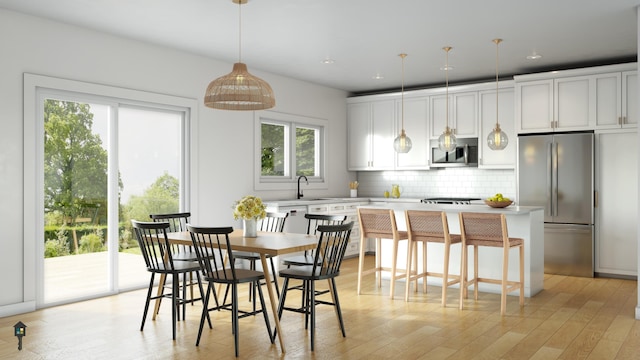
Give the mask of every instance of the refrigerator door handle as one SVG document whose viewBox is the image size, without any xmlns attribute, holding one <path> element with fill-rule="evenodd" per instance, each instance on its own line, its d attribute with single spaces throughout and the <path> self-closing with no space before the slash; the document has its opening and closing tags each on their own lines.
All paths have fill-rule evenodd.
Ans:
<svg viewBox="0 0 640 360">
<path fill-rule="evenodd" d="M 558 163 L 558 143 L 554 141 L 552 144 L 553 148 L 552 153 L 552 209 L 552 216 L 558 216 L 558 179 L 559 175 L 558 172 L 559 168 Z"/>
<path fill-rule="evenodd" d="M 553 216 L 552 199 L 552 147 L 553 143 L 549 143 L 547 151 L 547 182 L 546 186 L 547 192 L 546 196 L 547 202 L 545 211 L 549 216 Z"/>
</svg>

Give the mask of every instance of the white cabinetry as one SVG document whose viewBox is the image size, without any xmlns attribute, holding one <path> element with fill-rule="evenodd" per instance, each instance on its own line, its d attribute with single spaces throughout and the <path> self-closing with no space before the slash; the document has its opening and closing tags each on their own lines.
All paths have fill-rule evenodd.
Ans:
<svg viewBox="0 0 640 360">
<path fill-rule="evenodd" d="M 638 117 L 636 102 L 637 100 L 637 71 L 626 71 L 603 74 L 595 76 L 596 90 L 596 129 L 611 129 L 631 127 L 637 127 Z"/>
<path fill-rule="evenodd" d="M 384 99 L 386 100 L 352 103 L 348 104 L 348 170 L 389 170 L 394 168 L 394 160 L 393 141 L 395 137 L 394 132 L 395 103 L 393 99 Z"/>
<path fill-rule="evenodd" d="M 449 99 L 448 103 L 449 107 L 449 126 L 457 137 L 465 138 L 478 136 L 478 103 L 477 99 L 478 95 L 477 91 L 469 92 L 449 93 Z M 447 95 L 431 96 L 431 111 L 430 122 L 431 126 L 430 131 L 432 138 L 438 138 L 445 128 L 447 121 Z"/>
<path fill-rule="evenodd" d="M 520 82 L 516 83 L 516 124 L 518 133 L 585 130 L 591 128 L 593 124 L 590 108 L 591 92 L 591 78 L 587 76 Z"/>
<path fill-rule="evenodd" d="M 402 154 L 397 153 L 396 170 L 424 170 L 429 169 L 430 150 L 429 141 L 429 126 L 428 115 L 429 101 L 428 97 L 408 98 L 405 95 L 404 104 L 404 126 L 407 136 L 412 140 L 412 149 L 407 153 Z M 399 134 L 402 127 L 402 100 L 396 100 L 396 118 L 397 125 L 396 136 Z"/>
<path fill-rule="evenodd" d="M 598 132 L 596 136 L 596 176 L 595 187 L 598 195 L 595 211 L 595 272 L 609 274 L 637 276 L 637 229 L 638 213 L 636 200 L 638 191 L 638 166 L 637 162 L 638 144 L 637 133 L 634 131 Z"/>
<path fill-rule="evenodd" d="M 496 90 L 483 91 L 479 92 L 479 101 L 480 127 L 479 144 L 480 150 L 478 167 L 488 169 L 498 169 L 515 168 L 517 148 L 517 137 L 515 132 L 514 111 L 514 87 L 500 89 L 498 95 L 498 102 L 496 105 Z M 509 142 L 506 148 L 502 150 L 491 150 L 488 146 L 487 139 L 488 135 L 492 132 L 496 123 L 498 119 L 502 131 L 506 133 Z M 498 111 L 498 117 L 496 120 L 496 107 Z"/>
<path fill-rule="evenodd" d="M 577 131 L 599 129 L 611 129 L 637 126 L 638 116 L 636 103 L 637 95 L 637 65 L 632 63 L 535 74 L 515 76 L 516 102 L 516 133 L 527 133 L 565 131 Z"/>
</svg>

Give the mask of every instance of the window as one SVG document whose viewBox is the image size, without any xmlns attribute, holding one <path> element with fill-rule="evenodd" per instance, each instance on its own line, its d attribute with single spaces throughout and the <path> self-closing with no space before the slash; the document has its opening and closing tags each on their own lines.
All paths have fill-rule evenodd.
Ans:
<svg viewBox="0 0 640 360">
<path fill-rule="evenodd" d="M 260 141 L 258 150 L 259 154 L 259 183 L 265 184 L 290 183 L 296 180 L 298 176 L 306 176 L 310 182 L 324 183 L 324 141 L 326 124 L 324 120 L 286 114 L 281 114 L 270 112 L 265 112 L 259 115 L 256 128 L 258 132 Z"/>
</svg>

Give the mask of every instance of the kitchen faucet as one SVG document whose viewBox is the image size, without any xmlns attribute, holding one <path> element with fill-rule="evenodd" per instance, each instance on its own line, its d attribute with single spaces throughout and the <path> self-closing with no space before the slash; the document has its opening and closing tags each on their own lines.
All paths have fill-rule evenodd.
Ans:
<svg viewBox="0 0 640 360">
<path fill-rule="evenodd" d="M 308 186 L 309 184 L 307 177 L 303 175 L 302 175 L 298 177 L 297 184 L 297 199 L 299 199 L 303 197 L 303 194 L 300 188 L 300 181 L 303 177 L 306 182 Z"/>
</svg>

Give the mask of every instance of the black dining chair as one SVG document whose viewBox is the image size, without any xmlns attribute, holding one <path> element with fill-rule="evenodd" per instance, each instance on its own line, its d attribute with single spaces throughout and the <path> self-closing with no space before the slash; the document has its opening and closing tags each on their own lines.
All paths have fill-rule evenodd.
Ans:
<svg viewBox="0 0 640 360">
<path fill-rule="evenodd" d="M 150 214 L 150 217 L 153 222 L 165 222 L 169 224 L 168 232 L 180 232 L 187 231 L 186 226 L 190 221 L 191 213 L 189 212 L 180 212 L 177 213 Z M 191 246 L 179 244 L 171 244 L 173 257 L 174 261 L 197 261 L 197 257 L 195 252 Z M 194 286 L 197 286 L 197 282 L 194 278 L 194 272 L 188 274 L 185 274 L 179 287 L 183 293 L 182 298 L 187 300 L 187 289 L 189 289 L 190 301 L 192 305 L 194 302 L 202 299 L 194 297 Z M 186 310 L 186 306 L 183 306 L 183 317 L 185 316 Z M 215 299 L 217 300 L 217 295 Z"/>
<path fill-rule="evenodd" d="M 267 212 L 266 217 L 259 222 L 258 229 L 259 231 L 270 232 L 283 232 L 284 226 L 289 214 L 286 212 Z M 256 262 L 260 261 L 260 255 L 253 252 L 241 252 L 239 251 L 233 254 L 236 260 L 247 260 L 249 263 L 249 270 L 256 270 Z M 272 279 L 275 285 L 277 296 L 280 296 L 280 290 L 277 278 L 277 274 L 274 262 L 272 256 L 266 256 L 269 258 L 271 270 L 273 275 Z M 253 301 L 254 310 L 255 312 L 255 290 L 251 286 L 249 289 L 249 301 Z M 266 268 L 262 270 L 268 271 Z"/>
<path fill-rule="evenodd" d="M 167 236 L 167 231 L 169 228 L 169 224 L 165 222 L 141 222 L 132 220 L 132 224 L 136 238 L 146 265 L 147 269 L 151 274 L 140 331 L 143 331 L 146 318 L 151 300 L 166 298 L 170 298 L 172 306 L 172 328 L 174 341 L 176 337 L 176 322 L 179 318 L 178 307 L 192 301 L 179 296 L 180 292 L 179 287 L 181 274 L 183 276 L 188 273 L 195 273 L 196 279 L 200 293 L 200 300 L 204 301 L 205 298 L 200 275 L 200 264 L 196 261 L 175 261 L 172 248 Z M 170 276 L 172 281 L 170 293 L 165 293 L 161 290 L 159 295 L 152 297 L 152 293 L 154 286 L 154 280 L 157 273 L 166 277 Z"/>
<path fill-rule="evenodd" d="M 294 267 L 281 270 L 279 276 L 284 278 L 283 290 L 278 307 L 278 315 L 280 319 L 284 310 L 305 313 L 305 329 L 311 328 L 311 350 L 314 351 L 316 319 L 316 306 L 321 304 L 334 306 L 343 337 L 346 337 L 335 279 L 340 273 L 340 269 L 347 247 L 353 224 L 352 222 L 341 225 L 324 225 L 318 226 L 319 239 L 314 258 L 311 265 Z M 306 301 L 302 309 L 285 307 L 288 290 L 288 284 L 291 279 L 305 281 Z M 315 292 L 315 282 L 319 280 L 329 280 L 330 286 L 331 300 L 316 299 L 320 295 Z"/>
<path fill-rule="evenodd" d="M 265 321 L 270 342 L 274 343 L 275 335 L 272 333 L 261 286 L 258 284 L 265 279 L 264 272 L 253 270 L 236 268 L 234 254 L 229 239 L 229 234 L 233 232 L 233 227 L 196 227 L 188 224 L 187 228 L 190 234 L 204 276 L 204 280 L 208 282 L 207 290 L 200 322 L 196 345 L 199 346 L 206 317 L 207 319 L 210 311 L 221 310 L 230 310 L 232 314 L 232 333 L 234 334 L 235 356 L 239 356 L 239 319 L 244 317 L 262 313 Z M 248 283 L 256 288 L 261 306 L 260 310 L 248 311 L 240 310 L 238 300 L 238 284 Z M 224 300 L 222 305 L 217 305 L 210 308 L 208 304 L 215 284 L 226 285 L 225 300 L 231 287 L 231 303 L 227 304 Z M 228 265 L 225 265 L 225 256 L 229 258 Z M 211 321 L 208 326 L 212 328 Z"/>
<path fill-rule="evenodd" d="M 305 217 L 307 220 L 307 235 L 317 235 L 317 230 L 318 226 L 327 225 L 338 225 L 342 224 L 347 220 L 347 215 L 312 214 L 306 213 Z M 282 264 L 288 268 L 292 266 L 304 266 L 313 265 L 313 262 L 315 255 L 313 251 L 304 251 L 303 254 L 293 256 L 283 259 Z M 304 288 L 305 282 L 301 283 L 303 284 L 295 285 L 289 284 L 288 291 L 293 289 L 302 291 L 301 308 L 304 307 L 306 300 L 306 295 L 307 293 Z M 326 289 L 327 290 L 316 290 L 317 296 L 328 292 L 330 290 Z"/>
</svg>

